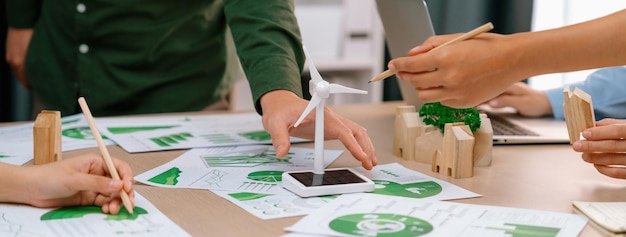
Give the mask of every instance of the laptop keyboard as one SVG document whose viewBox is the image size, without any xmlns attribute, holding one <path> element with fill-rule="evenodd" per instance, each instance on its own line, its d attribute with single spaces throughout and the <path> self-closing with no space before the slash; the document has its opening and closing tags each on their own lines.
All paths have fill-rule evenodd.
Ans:
<svg viewBox="0 0 626 237">
<path fill-rule="evenodd" d="M 487 113 L 492 125 L 493 131 L 493 135 L 507 135 L 528 136 L 539 136 L 538 134 L 515 124 L 503 117 L 497 114 Z"/>
</svg>

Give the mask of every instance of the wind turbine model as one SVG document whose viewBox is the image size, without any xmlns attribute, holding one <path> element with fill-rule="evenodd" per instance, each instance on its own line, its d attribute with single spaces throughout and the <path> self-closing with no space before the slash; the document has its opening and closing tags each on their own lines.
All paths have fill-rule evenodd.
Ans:
<svg viewBox="0 0 626 237">
<path fill-rule="evenodd" d="M 358 192 L 370 192 L 374 190 L 374 183 L 366 177 L 348 168 L 330 169 L 324 171 L 324 111 L 325 101 L 330 94 L 341 93 L 346 93 L 367 94 L 367 91 L 350 88 L 341 85 L 329 83 L 323 80 L 305 46 L 304 49 L 311 77 L 309 84 L 309 92 L 312 96 L 311 100 L 293 127 L 299 126 L 303 119 L 315 108 L 316 110 L 315 131 L 314 148 L 314 171 L 306 171 L 284 172 L 282 175 L 282 186 L 302 197 L 318 196 L 336 194 Z"/>
</svg>

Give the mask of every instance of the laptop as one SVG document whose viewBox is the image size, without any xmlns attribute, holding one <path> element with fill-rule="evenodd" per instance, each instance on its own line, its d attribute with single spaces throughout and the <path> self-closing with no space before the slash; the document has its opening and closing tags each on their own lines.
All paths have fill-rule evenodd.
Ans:
<svg viewBox="0 0 626 237">
<path fill-rule="evenodd" d="M 425 0 L 376 0 L 378 12 L 382 22 L 389 51 L 392 58 L 405 57 L 410 49 L 420 44 L 435 33 Z M 495 144 L 538 144 L 561 143 L 569 143 L 567 128 L 565 121 L 548 118 L 527 118 L 519 116 L 511 110 L 496 110 L 488 108 L 478 108 L 487 114 L 491 121 L 494 132 L 493 139 Z M 414 87 L 409 83 L 398 80 L 401 94 L 405 103 L 419 109 L 422 105 L 418 98 Z"/>
</svg>

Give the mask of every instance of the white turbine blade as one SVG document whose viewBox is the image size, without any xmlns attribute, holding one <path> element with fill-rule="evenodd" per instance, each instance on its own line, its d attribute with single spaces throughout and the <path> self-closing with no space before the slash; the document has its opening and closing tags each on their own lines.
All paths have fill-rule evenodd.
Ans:
<svg viewBox="0 0 626 237">
<path fill-rule="evenodd" d="M 330 92 L 331 94 L 338 93 L 348 93 L 361 94 L 365 94 L 369 93 L 367 91 L 351 88 L 342 85 L 336 84 L 330 84 Z"/>
<path fill-rule="evenodd" d="M 299 118 L 294 125 L 294 127 L 295 127 L 299 126 L 303 119 L 323 100 L 316 94 L 314 94 L 311 99 L 309 103 Z"/>
<path fill-rule="evenodd" d="M 311 80 L 312 80 L 315 85 L 324 79 L 321 76 L 321 75 L 314 64 L 313 60 L 306 47 L 304 46 L 303 45 L 303 49 L 305 53 L 307 64 L 308 62 L 309 71 L 311 76 Z"/>
</svg>

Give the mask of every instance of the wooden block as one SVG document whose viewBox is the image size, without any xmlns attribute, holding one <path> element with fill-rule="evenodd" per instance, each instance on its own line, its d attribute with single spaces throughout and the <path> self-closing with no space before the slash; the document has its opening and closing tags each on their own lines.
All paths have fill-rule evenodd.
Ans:
<svg viewBox="0 0 626 237">
<path fill-rule="evenodd" d="M 568 85 L 564 89 L 564 113 L 571 145 L 572 144 L 580 139 L 582 130 L 595 126 L 595 116 L 591 96 L 577 87 L 571 92 Z"/>
<path fill-rule="evenodd" d="M 442 151 L 441 149 L 436 151 L 434 156 L 432 160 L 431 170 L 434 172 L 439 173 L 441 173 L 440 170 L 441 172 L 440 168 L 444 166 L 443 165 Z"/>
<path fill-rule="evenodd" d="M 61 120 L 59 111 L 43 110 L 36 118 L 33 128 L 33 138 L 34 160 L 34 164 L 37 165 L 49 163 L 56 161 L 61 160 L 62 153 Z"/>
<path fill-rule="evenodd" d="M 576 136 L 574 128 L 575 128 L 574 123 L 572 112 L 572 108 L 570 100 L 571 92 L 568 84 L 564 87 L 563 94 L 564 102 L 563 107 L 564 115 L 566 122 L 570 144 L 572 144 L 576 141 L 575 136 Z"/>
<path fill-rule="evenodd" d="M 449 130 L 452 132 L 454 140 L 453 147 L 449 147 L 443 150 L 449 149 L 452 153 L 451 157 L 445 157 L 450 160 L 451 174 L 452 178 L 467 178 L 473 176 L 473 168 L 474 166 L 473 161 L 474 138 L 471 131 L 468 126 L 454 126 Z"/>
<path fill-rule="evenodd" d="M 396 115 L 394 123 L 393 149 L 393 154 L 399 157 L 403 157 L 404 144 L 406 144 L 407 136 L 407 129 L 412 125 L 408 125 L 403 115 L 406 113 L 415 113 L 415 106 L 404 105 L 396 107 Z"/>
<path fill-rule="evenodd" d="M 444 127 L 443 143 L 441 152 L 438 152 L 433 162 L 432 169 L 436 172 L 443 173 L 454 178 L 465 178 L 473 176 L 473 161 L 474 137 L 469 127 L 463 123 L 449 123 Z"/>
<path fill-rule="evenodd" d="M 422 163 L 431 164 L 435 156 L 437 151 L 442 149 L 443 136 L 439 130 L 433 126 L 430 126 L 431 130 L 416 138 L 414 146 L 415 146 L 415 151 L 414 160 Z M 426 127 L 424 130 L 427 131 Z"/>
<path fill-rule="evenodd" d="M 492 161 L 493 139 L 493 129 L 490 120 L 486 114 L 480 114 L 481 120 L 481 125 L 479 129 L 474 133 L 474 137 L 475 141 L 473 158 L 475 167 L 479 167 L 490 166 Z"/>
<path fill-rule="evenodd" d="M 402 120 L 402 124 L 401 128 L 403 129 L 403 140 L 399 142 L 401 145 L 400 150 L 400 154 L 403 159 L 408 160 L 414 160 L 415 149 L 415 145 L 414 145 L 416 137 L 420 136 L 421 130 L 417 111 L 412 113 L 405 113 L 401 115 Z"/>
</svg>

